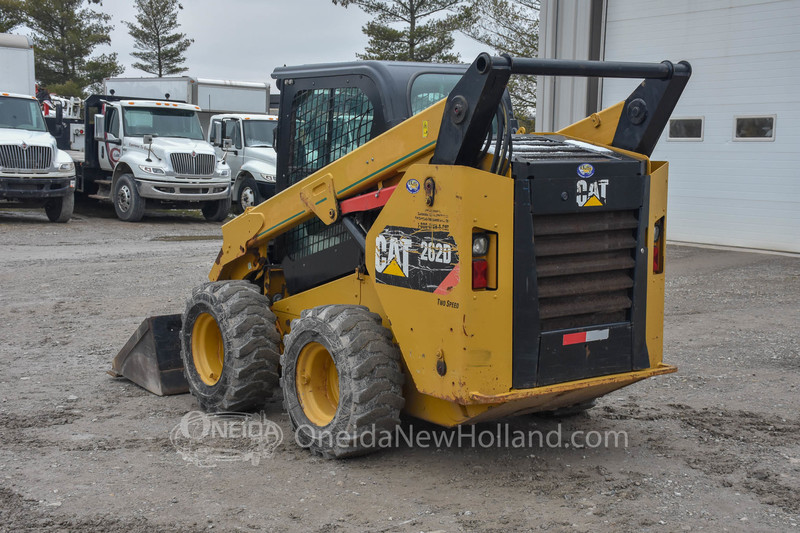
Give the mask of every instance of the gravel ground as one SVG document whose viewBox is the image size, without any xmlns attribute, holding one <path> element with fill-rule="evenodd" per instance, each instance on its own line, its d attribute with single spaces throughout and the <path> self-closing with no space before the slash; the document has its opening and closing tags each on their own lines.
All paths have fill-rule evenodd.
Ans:
<svg viewBox="0 0 800 533">
<path fill-rule="evenodd" d="M 384 531 L 757 531 L 800 531 L 800 259 L 795 257 L 677 246 L 669 246 L 665 338 L 666 362 L 679 365 L 679 373 L 648 380 L 604 397 L 586 414 L 560 420 L 529 416 L 502 422 L 512 431 L 562 434 L 557 447 L 445 447 L 406 445 L 360 459 L 330 462 L 313 456 L 293 443 L 288 419 L 277 400 L 266 405 L 265 416 L 279 425 L 285 437 L 270 459 L 220 462 L 205 468 L 184 460 L 170 441 L 170 433 L 196 405 L 189 395 L 160 398 L 106 374 L 113 357 L 146 315 L 180 312 L 192 287 L 203 282 L 220 245 L 220 228 L 191 213 L 150 213 L 142 224 L 117 222 L 110 211 L 80 206 L 69 225 L 48 224 L 41 210 L 0 210 L 0 526 L 0 531 Z M 566 446 L 573 431 L 626 432 L 627 445 L 576 448 Z M 416 421 L 406 421 L 405 427 L 446 433 Z M 477 426 L 477 432 L 497 432 L 495 423 Z"/>
</svg>

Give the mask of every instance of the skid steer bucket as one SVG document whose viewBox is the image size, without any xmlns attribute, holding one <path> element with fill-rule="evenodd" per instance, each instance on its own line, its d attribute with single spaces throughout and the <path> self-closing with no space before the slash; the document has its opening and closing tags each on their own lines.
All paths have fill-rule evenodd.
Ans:
<svg viewBox="0 0 800 533">
<path fill-rule="evenodd" d="M 184 376 L 180 342 L 181 318 L 180 314 L 147 317 L 112 361 L 112 368 L 109 374 L 115 377 L 124 377 L 151 392 L 160 396 L 186 393 L 190 389 Z"/>
</svg>

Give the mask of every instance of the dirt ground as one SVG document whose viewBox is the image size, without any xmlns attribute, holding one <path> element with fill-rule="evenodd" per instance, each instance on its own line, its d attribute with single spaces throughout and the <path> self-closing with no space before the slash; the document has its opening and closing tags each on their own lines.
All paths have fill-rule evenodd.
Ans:
<svg viewBox="0 0 800 533">
<path fill-rule="evenodd" d="M 561 431 L 561 444 L 555 447 L 426 447 L 405 445 L 356 460 L 328 461 L 313 456 L 294 443 L 287 417 L 277 400 L 266 405 L 265 416 L 282 428 L 284 438 L 271 459 L 221 462 L 205 468 L 184 460 L 170 441 L 170 433 L 196 405 L 189 394 L 162 398 L 107 375 L 111 360 L 146 315 L 181 312 L 190 288 L 203 282 L 221 243 L 219 226 L 192 214 L 151 214 L 138 225 L 116 221 L 111 212 L 82 206 L 68 225 L 49 224 L 40 210 L 0 210 L 0 531 L 378 531 L 382 532 L 531 531 L 799 531 L 800 514 L 800 258 L 669 245 L 665 338 L 666 362 L 679 365 L 679 373 L 648 380 L 604 397 L 586 414 L 560 420 L 529 416 L 503 422 L 513 431 Z M 574 431 L 625 431 L 628 445 L 575 448 L 563 445 Z M 497 431 L 495 423 L 478 426 L 477 431 Z M 418 422 L 406 421 L 419 429 L 435 429 Z"/>
</svg>

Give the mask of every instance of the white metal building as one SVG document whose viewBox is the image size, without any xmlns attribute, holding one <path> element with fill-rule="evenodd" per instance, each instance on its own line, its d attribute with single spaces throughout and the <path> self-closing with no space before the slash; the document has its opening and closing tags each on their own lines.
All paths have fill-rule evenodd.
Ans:
<svg viewBox="0 0 800 533">
<path fill-rule="evenodd" d="M 670 240 L 800 252 L 800 0 L 544 0 L 541 14 L 540 57 L 634 61 L 689 60 L 693 69 L 692 77 L 652 158 L 670 160 L 670 181 L 667 236 Z M 539 79 L 538 130 L 556 130 L 596 110 L 625 99 L 637 84 L 635 80 L 559 80 Z"/>
</svg>

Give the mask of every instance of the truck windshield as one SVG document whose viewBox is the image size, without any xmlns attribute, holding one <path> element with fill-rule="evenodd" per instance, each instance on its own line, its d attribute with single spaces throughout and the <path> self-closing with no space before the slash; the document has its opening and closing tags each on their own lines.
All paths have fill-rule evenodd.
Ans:
<svg viewBox="0 0 800 533">
<path fill-rule="evenodd" d="M 202 140 L 203 136 L 202 130 L 198 116 L 194 111 L 182 109 L 140 108 L 124 107 L 123 119 L 125 135 L 130 136 L 156 135 L 162 137 L 175 137 Z"/>
<path fill-rule="evenodd" d="M 42 113 L 37 100 L 8 97 L 0 97 L 0 128 L 8 128 L 44 132 L 46 129 Z"/>
<path fill-rule="evenodd" d="M 248 121 L 243 121 L 244 127 L 245 145 L 249 147 L 263 146 L 272 147 L 273 137 L 273 131 L 278 122 L 274 120 L 250 120 Z"/>
</svg>

